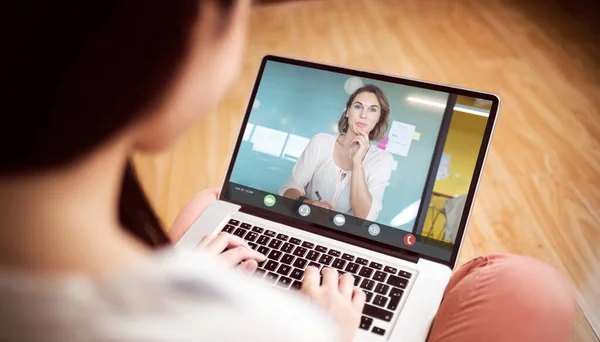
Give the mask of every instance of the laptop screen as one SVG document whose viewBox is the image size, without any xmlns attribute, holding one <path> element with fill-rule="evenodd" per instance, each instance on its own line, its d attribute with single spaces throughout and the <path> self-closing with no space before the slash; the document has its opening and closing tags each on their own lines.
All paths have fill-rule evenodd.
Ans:
<svg viewBox="0 0 600 342">
<path fill-rule="evenodd" d="M 454 92 L 476 94 L 472 92 L 350 70 L 268 58 L 262 65 L 242 127 L 243 133 L 238 142 L 222 195 L 223 199 L 281 215 L 293 222 L 304 222 L 324 230 L 340 232 L 374 244 L 411 251 L 437 260 L 450 261 L 456 251 L 455 243 L 462 238 L 462 229 L 466 223 L 491 133 L 490 113 L 498 107 L 494 95 L 481 94 L 484 98 L 461 95 Z"/>
</svg>

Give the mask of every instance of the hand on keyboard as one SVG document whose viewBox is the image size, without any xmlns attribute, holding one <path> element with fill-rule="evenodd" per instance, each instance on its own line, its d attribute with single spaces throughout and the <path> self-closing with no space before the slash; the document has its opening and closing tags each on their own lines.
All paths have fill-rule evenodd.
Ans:
<svg viewBox="0 0 600 342">
<path fill-rule="evenodd" d="M 354 277 L 347 273 L 338 278 L 338 272 L 332 268 L 324 267 L 322 271 L 322 285 L 321 282 L 321 276 L 317 268 L 310 266 L 305 270 L 301 291 L 307 295 L 310 299 L 323 309 L 331 314 L 338 324 L 342 335 L 342 341 L 347 342 L 351 342 L 359 325 L 366 296 L 364 292 L 357 287 L 354 287 Z"/>
<path fill-rule="evenodd" d="M 216 255 L 228 264 L 232 266 L 239 265 L 240 268 L 251 273 L 257 269 L 258 263 L 264 261 L 266 257 L 258 251 L 252 250 L 245 240 L 237 236 L 222 232 L 216 235 L 207 235 L 202 238 L 197 247 L 197 248 L 209 254 Z"/>
</svg>

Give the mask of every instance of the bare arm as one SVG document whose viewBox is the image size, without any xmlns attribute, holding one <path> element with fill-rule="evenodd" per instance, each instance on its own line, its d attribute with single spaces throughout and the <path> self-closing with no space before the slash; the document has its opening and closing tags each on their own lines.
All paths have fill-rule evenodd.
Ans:
<svg viewBox="0 0 600 342">
<path fill-rule="evenodd" d="M 354 162 L 353 164 L 351 184 L 351 193 L 350 200 L 351 208 L 356 217 L 364 219 L 368 216 L 372 203 L 372 197 L 368 189 L 362 162 Z"/>
</svg>

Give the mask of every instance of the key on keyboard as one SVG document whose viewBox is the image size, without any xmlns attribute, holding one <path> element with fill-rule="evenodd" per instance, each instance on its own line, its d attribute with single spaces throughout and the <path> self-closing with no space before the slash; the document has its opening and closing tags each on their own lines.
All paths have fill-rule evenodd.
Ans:
<svg viewBox="0 0 600 342">
<path fill-rule="evenodd" d="M 380 294 L 385 295 L 386 295 L 389 289 L 389 285 L 384 284 L 380 283 L 376 286 L 375 291 L 376 292 Z"/>
<path fill-rule="evenodd" d="M 386 280 L 387 274 L 381 271 L 376 271 L 373 277 L 373 279 L 379 282 L 382 282 Z"/>
<path fill-rule="evenodd" d="M 361 284 L 360 287 L 364 289 L 372 290 L 375 284 L 375 282 L 369 279 L 364 279 Z"/>
<path fill-rule="evenodd" d="M 325 254 L 323 254 L 319 260 L 318 262 L 325 265 L 329 266 L 333 258 L 332 256 Z"/>
<path fill-rule="evenodd" d="M 290 265 L 292 262 L 294 258 L 293 256 L 289 254 L 285 254 L 281 259 L 281 261 L 282 263 Z"/>
<path fill-rule="evenodd" d="M 403 290 L 396 288 L 392 288 L 389 295 L 391 299 L 389 304 L 388 307 L 389 310 L 396 310 L 403 294 Z"/>
<path fill-rule="evenodd" d="M 268 256 L 268 258 L 273 260 L 278 261 L 282 254 L 282 252 L 277 250 L 272 250 Z"/>
<path fill-rule="evenodd" d="M 363 266 L 360 271 L 359 274 L 361 276 L 369 278 L 373 272 L 373 269 L 369 268 L 365 266 Z"/>
<path fill-rule="evenodd" d="M 336 250 L 330 249 L 328 253 L 330 255 L 335 257 L 339 257 L 341 254 L 340 252 Z"/>
<path fill-rule="evenodd" d="M 304 276 L 304 271 L 303 271 L 299 269 L 295 268 L 289 276 L 297 280 L 302 280 L 303 274 Z"/>
<path fill-rule="evenodd" d="M 226 225 L 222 230 L 223 232 L 232 233 L 235 228 L 235 227 L 231 225 Z"/>
<path fill-rule="evenodd" d="M 302 247 L 298 247 L 294 250 L 293 255 L 300 257 L 304 257 L 307 251 L 307 249 Z"/>
<path fill-rule="evenodd" d="M 275 271 L 275 270 L 279 264 L 279 263 L 273 260 L 268 260 L 264 267 L 267 270 L 271 271 Z"/>
<path fill-rule="evenodd" d="M 395 274 L 399 271 L 396 268 L 388 266 L 385 266 L 384 271 L 390 273 Z"/>
<path fill-rule="evenodd" d="M 244 238 L 245 240 L 250 241 L 254 241 L 258 238 L 258 234 L 254 232 L 249 232 Z"/>
<path fill-rule="evenodd" d="M 291 266 L 283 264 L 282 264 L 277 271 L 277 273 L 283 275 L 287 276 L 290 272 L 291 270 Z"/>
<path fill-rule="evenodd" d="M 240 222 L 239 221 L 234 219 L 230 219 L 228 223 L 231 225 L 238 226 Z"/>
<path fill-rule="evenodd" d="M 353 274 L 357 274 L 356 273 L 358 270 L 359 265 L 351 262 L 352 263 L 349 263 L 345 270 L 345 271 Z"/>
<path fill-rule="evenodd" d="M 376 295 L 374 300 L 373 303 L 374 304 L 378 306 L 383 307 L 385 306 L 388 300 L 387 297 L 385 297 L 380 295 Z"/>
<path fill-rule="evenodd" d="M 309 260 L 313 261 L 317 261 L 320 255 L 321 254 L 315 251 L 311 250 L 307 255 L 306 258 Z"/>
<path fill-rule="evenodd" d="M 343 270 L 344 267 L 346 263 L 346 261 L 338 258 L 336 258 L 332 265 L 332 267 L 337 268 L 339 270 Z"/>
<path fill-rule="evenodd" d="M 264 246 L 259 246 L 261 247 L 258 247 L 257 251 L 262 254 L 267 255 L 267 254 L 270 250 L 270 249 Z"/>
<path fill-rule="evenodd" d="M 371 326 L 373 322 L 373 319 L 369 317 L 363 316 L 361 316 L 360 329 L 368 330 Z"/>
<path fill-rule="evenodd" d="M 274 273 L 270 272 L 265 276 L 264 281 L 266 281 L 268 283 L 273 284 L 277 281 L 278 277 L 278 275 Z"/>
<path fill-rule="evenodd" d="M 402 278 L 392 275 L 391 274 L 387 281 L 387 284 L 404 289 L 404 287 L 405 289 L 408 282 L 408 280 L 404 278 Z"/>
<path fill-rule="evenodd" d="M 356 261 L 356 263 L 363 265 L 368 265 L 369 261 L 366 259 L 361 258 L 357 258 Z"/>
<path fill-rule="evenodd" d="M 349 254 L 345 253 L 342 255 L 342 259 L 349 261 L 354 261 L 355 257 Z"/>
<path fill-rule="evenodd" d="M 243 238 L 247 231 L 247 230 L 241 228 L 237 228 L 233 234 L 242 238 Z"/>
<path fill-rule="evenodd" d="M 308 248 L 308 249 L 312 249 L 314 246 L 314 244 L 306 241 L 302 243 L 302 246 Z"/>
<path fill-rule="evenodd" d="M 308 261 L 305 259 L 299 258 L 294 262 L 293 266 L 298 268 L 303 269 L 306 267 Z"/>
<path fill-rule="evenodd" d="M 326 251 L 327 253 L 327 248 L 323 246 L 319 245 L 316 245 L 318 246 L 314 249 L 317 250 L 319 252 L 325 253 Z"/>
<path fill-rule="evenodd" d="M 256 240 L 257 244 L 262 245 L 266 245 L 270 239 L 270 238 L 264 235 L 262 235 Z"/>
<path fill-rule="evenodd" d="M 279 248 L 282 243 L 282 241 L 280 240 L 272 239 L 270 243 L 269 242 L 268 247 L 276 249 Z"/>
<path fill-rule="evenodd" d="M 294 246 L 293 244 L 289 243 L 284 243 L 282 247 L 281 248 L 282 251 L 286 253 L 290 253 L 293 250 Z"/>
<path fill-rule="evenodd" d="M 292 279 L 282 276 L 277 283 L 277 286 L 280 287 L 284 288 L 288 288 L 292 282 Z"/>
<path fill-rule="evenodd" d="M 404 271 L 400 271 L 399 274 L 402 277 L 409 279 L 411 278 L 412 274 L 408 272 Z"/>
<path fill-rule="evenodd" d="M 378 335 L 379 335 L 383 336 L 385 334 L 385 330 L 378 327 L 373 327 L 372 332 Z"/>
<path fill-rule="evenodd" d="M 365 304 L 363 311 L 363 314 L 389 322 L 391 321 L 393 314 L 392 312 L 377 307 L 369 304 Z"/>
<path fill-rule="evenodd" d="M 380 270 L 383 268 L 383 265 L 379 263 L 373 262 L 372 261 L 369 265 L 370 267 L 375 269 Z"/>
</svg>

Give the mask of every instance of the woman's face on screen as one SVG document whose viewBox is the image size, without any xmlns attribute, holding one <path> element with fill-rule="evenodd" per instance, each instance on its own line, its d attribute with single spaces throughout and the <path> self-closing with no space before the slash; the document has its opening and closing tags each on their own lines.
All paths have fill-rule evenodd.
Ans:
<svg viewBox="0 0 600 342">
<path fill-rule="evenodd" d="M 361 131 L 368 135 L 375 127 L 379 121 L 381 113 L 381 106 L 375 94 L 368 92 L 363 92 L 356 95 L 346 113 L 348 120 L 349 130 L 352 130 L 355 134 Z"/>
</svg>

